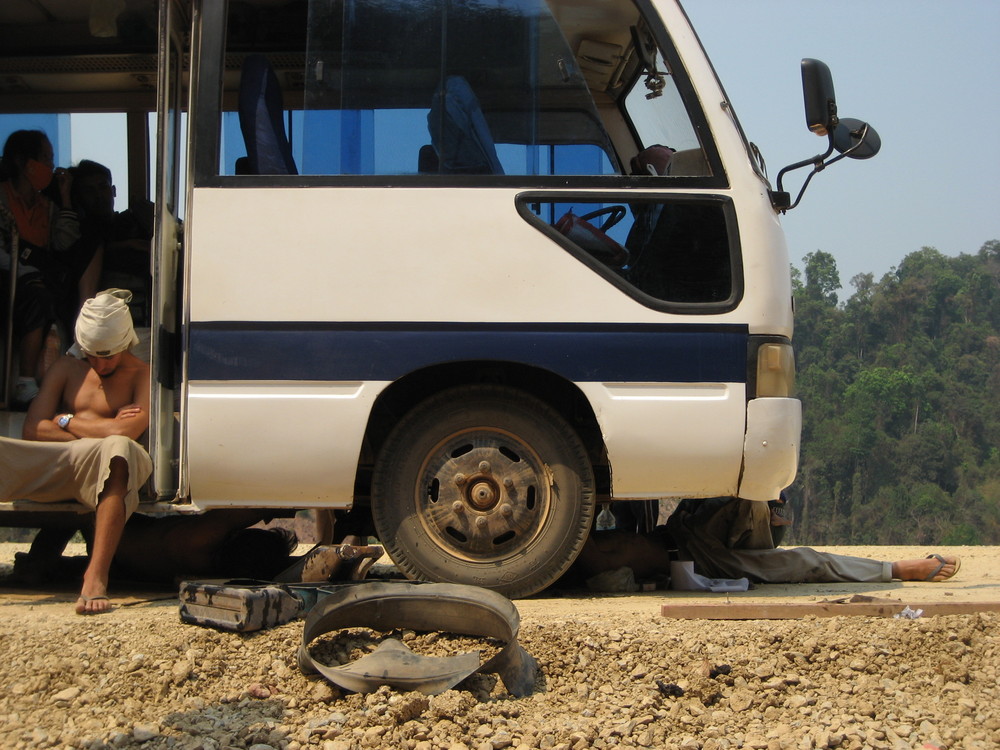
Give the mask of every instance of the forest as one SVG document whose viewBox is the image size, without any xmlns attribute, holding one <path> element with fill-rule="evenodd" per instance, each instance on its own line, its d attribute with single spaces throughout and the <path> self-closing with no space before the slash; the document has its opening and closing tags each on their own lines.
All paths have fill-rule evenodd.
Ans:
<svg viewBox="0 0 1000 750">
<path fill-rule="evenodd" d="M 803 269 L 791 268 L 796 309 L 794 343 L 797 361 L 797 393 L 804 407 L 799 477 L 788 491 L 795 521 L 785 544 L 888 544 L 955 545 L 1000 544 L 1000 240 L 987 241 L 977 253 L 949 257 L 928 246 L 912 253 L 877 282 L 869 272 L 850 279 L 853 292 L 845 301 L 838 298 L 841 283 L 834 256 L 819 249 L 803 257 Z"/>
</svg>

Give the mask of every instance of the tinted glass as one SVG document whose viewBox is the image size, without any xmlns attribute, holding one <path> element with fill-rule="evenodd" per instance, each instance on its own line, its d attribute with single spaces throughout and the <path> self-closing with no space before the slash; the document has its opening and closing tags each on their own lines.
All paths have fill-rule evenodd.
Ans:
<svg viewBox="0 0 1000 750">
<path fill-rule="evenodd" d="M 361 175 L 600 175 L 636 173 L 631 160 L 648 146 L 662 143 L 678 152 L 671 171 L 658 171 L 657 176 L 710 174 L 678 80 L 684 71 L 669 70 L 644 18 L 631 0 L 576 0 L 556 3 L 543 0 L 293 0 L 262 3 L 232 1 L 228 20 L 226 70 L 227 112 L 222 126 L 222 173 Z M 236 159 L 249 154 L 251 164 Z"/>
<path fill-rule="evenodd" d="M 732 301 L 734 292 L 734 250 L 730 245 L 725 208 L 723 202 L 693 198 L 642 198 L 619 204 L 603 203 L 581 200 L 565 202 L 530 201 L 526 204 L 532 214 L 548 224 L 588 262 L 595 261 L 635 289 L 660 301 L 681 304 L 721 305 Z"/>
</svg>

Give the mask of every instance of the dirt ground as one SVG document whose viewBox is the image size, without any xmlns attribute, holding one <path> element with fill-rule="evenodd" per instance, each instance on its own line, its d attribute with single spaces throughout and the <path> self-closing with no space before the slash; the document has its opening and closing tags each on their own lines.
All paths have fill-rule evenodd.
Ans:
<svg viewBox="0 0 1000 750">
<path fill-rule="evenodd" d="M 827 550 L 891 560 L 939 552 L 963 557 L 961 572 L 952 582 L 762 586 L 744 593 L 717 594 L 659 591 L 630 595 L 554 592 L 515 602 L 521 616 L 520 644 L 539 661 L 540 674 L 532 695 L 516 700 L 493 675 L 473 675 L 455 688 L 433 697 L 384 689 L 368 695 L 344 693 L 320 678 L 302 676 L 294 656 L 302 635 L 302 620 L 253 634 L 232 634 L 179 622 L 177 597 L 168 591 L 112 590 L 118 609 L 105 616 L 81 618 L 71 612 L 76 591 L 68 585 L 36 590 L 0 587 L 0 748 L 176 748 L 186 750 L 342 750 L 380 748 L 470 750 L 619 748 L 885 748 L 998 748 L 1000 743 L 1000 616 L 976 605 L 1000 603 L 1000 547 L 937 548 L 852 548 Z M 856 594 L 893 598 L 914 607 L 941 601 L 967 604 L 970 614 L 906 618 L 846 617 L 730 621 L 664 618 L 663 603 L 817 602 Z M 18 545 L 0 544 L 0 574 L 8 570 Z"/>
</svg>

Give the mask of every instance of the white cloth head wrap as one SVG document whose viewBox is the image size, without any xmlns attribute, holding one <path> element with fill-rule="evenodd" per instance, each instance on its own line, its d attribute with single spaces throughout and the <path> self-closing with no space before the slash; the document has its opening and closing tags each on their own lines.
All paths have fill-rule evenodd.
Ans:
<svg viewBox="0 0 1000 750">
<path fill-rule="evenodd" d="M 78 316 L 75 328 L 75 343 L 67 353 L 82 358 L 88 356 L 109 357 L 124 351 L 138 343 L 138 338 L 134 331 L 130 311 L 127 304 L 132 298 L 131 291 L 120 289 L 108 289 L 85 301 Z"/>
</svg>

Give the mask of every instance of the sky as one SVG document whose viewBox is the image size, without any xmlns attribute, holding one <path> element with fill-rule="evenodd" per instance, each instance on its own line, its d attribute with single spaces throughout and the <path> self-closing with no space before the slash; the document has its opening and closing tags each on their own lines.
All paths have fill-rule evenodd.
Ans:
<svg viewBox="0 0 1000 750">
<path fill-rule="evenodd" d="M 881 153 L 869 160 L 842 160 L 814 177 L 800 205 L 783 217 L 791 262 L 801 269 L 804 255 L 819 249 L 835 256 L 842 284 L 841 301 L 854 293 L 849 281 L 858 273 L 873 273 L 877 281 L 910 253 L 929 245 L 948 255 L 975 254 L 985 242 L 1000 236 L 1000 0 L 841 0 L 837 3 L 808 0 L 681 0 L 722 82 L 749 139 L 761 148 L 773 183 L 781 167 L 824 152 L 827 142 L 805 129 L 799 61 L 806 56 L 824 61 L 832 70 L 840 115 L 870 122 L 882 139 Z M 809 169 L 787 174 L 783 185 L 794 194 Z"/>
</svg>

